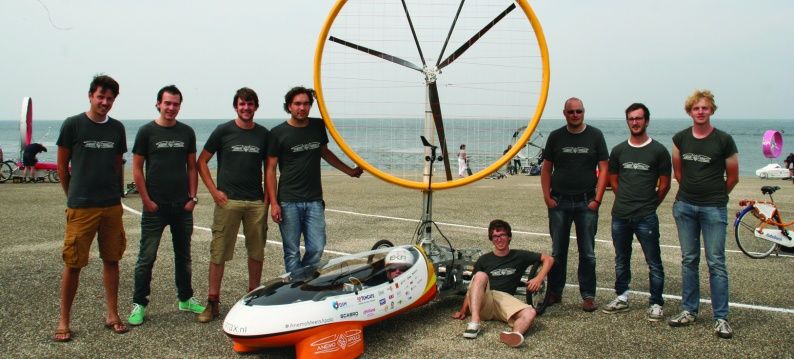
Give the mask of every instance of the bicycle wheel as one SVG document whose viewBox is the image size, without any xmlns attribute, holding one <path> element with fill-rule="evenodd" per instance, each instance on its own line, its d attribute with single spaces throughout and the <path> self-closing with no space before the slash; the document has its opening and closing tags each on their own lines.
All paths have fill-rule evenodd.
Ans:
<svg viewBox="0 0 794 359">
<path fill-rule="evenodd" d="M 0 183 L 3 183 L 10 179 L 12 175 L 13 169 L 9 163 L 8 162 L 13 162 L 11 161 L 6 161 L 6 162 L 0 163 Z"/>
<path fill-rule="evenodd" d="M 748 206 L 741 211 L 735 221 L 734 226 L 736 242 L 743 253 L 752 258 L 759 259 L 769 256 L 776 246 L 775 243 L 755 236 L 756 227 L 762 222 L 754 215 L 752 206 Z"/>
<path fill-rule="evenodd" d="M 48 171 L 48 178 L 49 182 L 54 183 L 59 183 L 60 181 L 59 176 L 57 171 L 53 171 L 52 170 Z"/>
<path fill-rule="evenodd" d="M 535 309 L 538 316 L 543 314 L 545 312 L 546 306 L 545 300 L 547 292 L 547 278 L 545 278 L 542 283 L 541 288 L 537 292 L 533 293 L 526 292 L 526 300 L 527 304 L 532 305 Z M 541 268 L 541 264 L 534 264 L 531 268 L 528 275 L 528 280 L 534 278 L 538 272 Z"/>
</svg>

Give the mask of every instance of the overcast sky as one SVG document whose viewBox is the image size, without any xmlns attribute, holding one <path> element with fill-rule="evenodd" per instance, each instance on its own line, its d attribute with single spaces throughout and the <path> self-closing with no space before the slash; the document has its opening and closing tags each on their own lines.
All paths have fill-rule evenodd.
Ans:
<svg viewBox="0 0 794 359">
<path fill-rule="evenodd" d="M 122 91 L 110 115 L 120 119 L 145 119 L 155 117 L 154 103 L 157 89 L 172 82 L 182 89 L 185 99 L 180 117 L 194 119 L 232 119 L 231 99 L 237 87 L 250 86 L 260 94 L 259 118 L 279 118 L 287 115 L 281 110 L 283 92 L 295 85 L 312 86 L 312 63 L 317 37 L 333 1 L 321 0 L 201 0 L 187 1 L 153 0 L 119 1 L 95 0 L 4 0 L 0 2 L 0 66 L 0 120 L 18 120 L 22 97 L 33 97 L 36 119 L 60 119 L 87 110 L 87 88 L 92 76 L 101 71 L 119 80 Z M 627 105 L 638 100 L 647 104 L 656 118 L 684 117 L 683 100 L 695 88 L 709 88 L 716 94 L 719 118 L 763 119 L 794 119 L 788 107 L 794 100 L 794 1 L 788 0 L 695 0 L 644 1 L 639 0 L 530 0 L 548 40 L 551 64 L 551 87 L 544 117 L 560 118 L 563 99 L 573 96 L 583 99 L 590 118 L 619 118 Z"/>
</svg>

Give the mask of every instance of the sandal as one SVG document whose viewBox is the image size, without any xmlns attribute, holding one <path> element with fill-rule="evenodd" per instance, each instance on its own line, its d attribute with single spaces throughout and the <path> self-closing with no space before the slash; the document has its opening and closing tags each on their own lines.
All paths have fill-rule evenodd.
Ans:
<svg viewBox="0 0 794 359">
<path fill-rule="evenodd" d="M 123 334 L 129 331 L 128 327 L 125 324 L 120 321 L 113 321 L 115 322 L 105 324 L 105 328 L 109 329 L 110 330 L 116 334 Z"/>
<path fill-rule="evenodd" d="M 71 330 L 67 329 L 57 329 L 54 334 L 53 338 L 51 339 L 56 342 L 68 342 L 72 340 L 72 334 Z"/>
</svg>

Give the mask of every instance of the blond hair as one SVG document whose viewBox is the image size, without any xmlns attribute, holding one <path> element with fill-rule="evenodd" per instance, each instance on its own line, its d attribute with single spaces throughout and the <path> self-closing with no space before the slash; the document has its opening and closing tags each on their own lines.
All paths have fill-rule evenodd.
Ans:
<svg viewBox="0 0 794 359">
<path fill-rule="evenodd" d="M 711 91 L 707 90 L 695 90 L 686 100 L 684 106 L 686 113 L 689 113 L 696 102 L 697 102 L 701 99 L 705 99 L 710 102 L 712 109 L 712 113 L 716 112 L 717 108 L 714 98 L 714 96 Z"/>
</svg>

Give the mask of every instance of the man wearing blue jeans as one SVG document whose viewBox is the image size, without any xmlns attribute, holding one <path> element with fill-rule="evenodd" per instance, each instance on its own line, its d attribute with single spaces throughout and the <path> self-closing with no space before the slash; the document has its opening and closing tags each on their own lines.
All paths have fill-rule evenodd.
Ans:
<svg viewBox="0 0 794 359">
<path fill-rule="evenodd" d="M 579 255 L 578 276 L 583 311 L 594 312 L 597 308 L 595 301 L 596 279 L 596 261 L 594 249 L 594 243 L 598 220 L 598 211 L 607 183 L 608 152 L 602 132 L 593 126 L 589 126 L 584 123 L 584 109 L 582 101 L 577 98 L 570 98 L 565 103 L 563 113 L 566 119 L 566 125 L 552 132 L 549 136 L 543 152 L 544 163 L 541 172 L 541 185 L 548 210 L 550 235 L 552 239 L 552 254 L 555 263 L 549 274 L 549 287 L 545 302 L 548 306 L 560 302 L 566 279 L 568 253 L 571 225 L 575 224 Z M 602 175 L 596 175 L 596 167 Z"/>
<path fill-rule="evenodd" d="M 156 105 L 160 115 L 157 119 L 142 126 L 138 131 L 133 149 L 133 178 L 138 189 L 143 206 L 141 221 L 141 236 L 139 253 L 135 268 L 133 299 L 133 308 L 128 319 L 129 325 L 143 324 L 151 290 L 152 271 L 164 228 L 170 226 L 174 255 L 175 278 L 179 310 L 200 313 L 206 309 L 193 297 L 192 276 L 191 239 L 193 224 L 192 212 L 197 202 L 196 140 L 194 130 L 189 126 L 176 120 L 182 101 L 182 94 L 175 85 L 164 86 L 158 93 Z"/>
<path fill-rule="evenodd" d="M 699 274 L 700 248 L 700 238 L 702 234 L 708 268 L 715 334 L 721 338 L 731 338 L 734 332 L 726 320 L 728 314 L 729 292 L 728 278 L 725 260 L 725 250 L 728 195 L 738 182 L 739 164 L 736 144 L 730 135 L 713 127 L 709 118 L 717 109 L 712 93 L 707 90 L 697 90 L 685 101 L 685 110 L 693 120 L 693 126 L 673 135 L 672 161 L 676 179 L 680 185 L 673 208 L 682 254 L 682 312 L 668 321 L 669 325 L 675 327 L 690 325 L 696 321 L 700 302 Z"/>
<path fill-rule="evenodd" d="M 352 168 L 344 163 L 327 147 L 328 139 L 322 119 L 308 117 L 314 98 L 314 90 L 302 87 L 294 87 L 285 94 L 284 110 L 291 115 L 289 119 L 271 130 L 268 145 L 268 154 L 266 170 L 266 184 L 268 196 L 273 199 L 270 204 L 272 220 L 279 224 L 282 239 L 286 272 L 291 272 L 302 267 L 319 263 L 326 242 L 325 231 L 324 203 L 322 193 L 320 162 L 321 158 L 336 168 L 352 177 L 360 177 L 362 171 L 359 167 Z M 300 255 L 300 238 L 303 234 L 306 250 L 302 259 Z M 280 180 L 276 181 L 276 165 L 280 172 Z"/>
<path fill-rule="evenodd" d="M 615 199 L 612 211 L 612 237 L 615 253 L 615 270 L 616 274 L 615 289 L 617 297 L 601 311 L 611 314 L 629 311 L 628 298 L 629 284 L 631 280 L 631 268 L 632 241 L 635 235 L 642 248 L 649 269 L 650 297 L 647 318 L 650 322 L 663 320 L 663 304 L 664 272 L 660 255 L 659 232 L 659 222 L 656 210 L 667 194 L 670 188 L 671 162 L 670 155 L 666 148 L 648 135 L 647 130 L 650 119 L 650 113 L 647 107 L 640 103 L 634 103 L 627 108 L 625 112 L 630 135 L 628 140 L 617 145 L 612 149 L 609 160 L 609 178 Z"/>
</svg>

